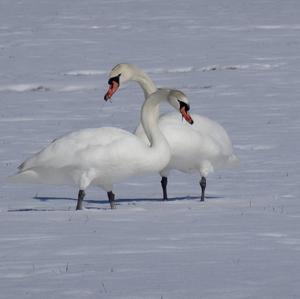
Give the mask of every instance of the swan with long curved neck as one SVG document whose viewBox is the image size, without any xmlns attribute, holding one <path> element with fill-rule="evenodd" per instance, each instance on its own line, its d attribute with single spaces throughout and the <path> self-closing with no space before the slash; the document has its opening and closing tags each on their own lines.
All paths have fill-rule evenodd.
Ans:
<svg viewBox="0 0 300 299">
<path fill-rule="evenodd" d="M 158 125 L 158 116 L 154 113 L 158 108 L 160 103 L 166 101 L 179 111 L 188 122 L 192 124 L 192 120 L 188 112 L 189 108 L 188 101 L 185 95 L 177 90 L 159 89 L 145 100 L 141 112 L 141 121 L 148 139 L 150 140 L 150 146 L 144 143 L 132 133 L 116 128 L 106 127 L 80 130 L 66 135 L 55 140 L 45 148 L 24 162 L 19 167 L 19 172 L 14 176 L 10 177 L 11 181 L 18 182 L 41 183 L 78 186 L 79 190 L 76 210 L 82 209 L 82 204 L 85 194 L 85 189 L 92 185 L 102 187 L 107 193 L 111 208 L 115 207 L 114 200 L 113 185 L 130 177 L 159 171 L 167 165 L 171 157 L 170 148 Z"/>
<path fill-rule="evenodd" d="M 201 177 L 200 181 L 201 193 L 201 201 L 205 200 L 206 178 L 208 174 L 218 169 L 235 166 L 238 162 L 238 158 L 234 155 L 231 140 L 223 127 L 211 119 L 195 114 L 191 115 L 195 124 L 191 127 L 186 126 L 178 115 L 171 112 L 160 117 L 159 121 L 159 125 L 170 146 L 172 155 L 169 163 L 160 173 L 163 192 L 163 199 L 167 199 L 167 177 L 172 168 L 187 173 L 197 172 Z M 123 63 L 115 66 L 110 73 L 108 82 L 109 88 L 104 97 L 106 101 L 109 100 L 122 84 L 131 80 L 135 81 L 140 85 L 144 92 L 145 98 L 157 90 L 156 86 L 147 74 L 132 64 L 127 64 Z M 148 143 L 149 142 L 141 124 L 140 123 L 135 132 L 136 136 Z M 154 112 L 158 117 L 160 109 L 156 109 Z"/>
</svg>

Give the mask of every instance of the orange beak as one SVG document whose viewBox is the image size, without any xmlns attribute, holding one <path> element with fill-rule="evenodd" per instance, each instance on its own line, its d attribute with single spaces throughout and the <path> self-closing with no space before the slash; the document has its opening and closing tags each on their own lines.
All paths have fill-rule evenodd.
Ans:
<svg viewBox="0 0 300 299">
<path fill-rule="evenodd" d="M 186 112 L 186 108 L 184 105 L 180 110 L 181 113 L 183 118 L 190 124 L 193 124 L 194 122 L 191 116 L 188 112 L 187 110 Z"/>
<path fill-rule="evenodd" d="M 118 82 L 112 81 L 107 92 L 104 97 L 105 102 L 106 101 L 109 100 L 118 89 L 119 88 L 119 84 L 117 83 Z"/>
</svg>

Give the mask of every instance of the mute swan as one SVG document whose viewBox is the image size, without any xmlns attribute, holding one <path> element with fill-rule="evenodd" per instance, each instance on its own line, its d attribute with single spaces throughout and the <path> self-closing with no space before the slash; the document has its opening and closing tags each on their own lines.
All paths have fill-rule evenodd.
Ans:
<svg viewBox="0 0 300 299">
<path fill-rule="evenodd" d="M 169 172 L 174 169 L 187 173 L 191 173 L 195 172 L 200 174 L 201 201 L 204 201 L 207 175 L 215 170 L 227 167 L 231 167 L 238 164 L 238 159 L 233 153 L 232 144 L 228 135 L 223 127 L 216 122 L 208 118 L 195 114 L 191 115 L 194 121 L 194 125 L 190 127 L 183 123 L 179 115 L 171 112 L 160 117 L 159 122 L 159 126 L 166 138 L 170 146 L 172 155 L 169 164 L 164 169 L 160 171 L 161 178 L 161 184 L 163 191 L 163 199 L 167 200 L 167 184 Z M 108 90 L 104 97 L 105 100 L 110 99 L 117 90 L 121 84 L 131 80 L 135 81 L 140 85 L 144 92 L 145 98 L 158 89 L 148 75 L 134 65 L 122 63 L 115 66 L 110 73 L 108 83 L 110 85 Z M 140 123 L 134 134 L 147 143 L 149 142 Z M 159 111 L 157 106 L 155 112 L 158 116 Z"/>
<path fill-rule="evenodd" d="M 102 187 L 107 193 L 111 208 L 114 208 L 114 200 L 113 185 L 129 177 L 159 171 L 167 165 L 171 156 L 169 146 L 158 125 L 158 116 L 154 112 L 162 101 L 167 101 L 176 109 L 180 111 L 182 115 L 189 123 L 193 122 L 188 112 L 189 108 L 187 97 L 181 92 L 176 90 L 159 89 L 145 100 L 141 112 L 141 120 L 150 143 L 150 147 L 130 132 L 120 129 L 111 127 L 93 128 L 85 129 L 68 134 L 55 140 L 49 145 L 20 165 L 18 173 L 9 179 L 14 182 L 46 183 L 64 185 L 64 184 L 77 186 L 79 190 L 76 209 L 81 210 L 86 188 L 91 185 Z"/>
</svg>

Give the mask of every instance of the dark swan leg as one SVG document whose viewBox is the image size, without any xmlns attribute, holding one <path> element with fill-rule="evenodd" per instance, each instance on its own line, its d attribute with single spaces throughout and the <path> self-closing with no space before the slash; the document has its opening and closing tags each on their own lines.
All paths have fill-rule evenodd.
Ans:
<svg viewBox="0 0 300 299">
<path fill-rule="evenodd" d="M 161 184 L 163 191 L 163 200 L 167 200 L 168 199 L 167 192 L 167 184 L 168 180 L 166 176 L 165 178 L 164 175 L 161 180 Z"/>
<path fill-rule="evenodd" d="M 82 210 L 82 203 L 85 196 L 85 191 L 83 190 L 79 190 L 77 203 L 76 210 Z"/>
<path fill-rule="evenodd" d="M 107 192 L 108 197 L 111 209 L 115 209 L 116 208 L 115 205 L 115 196 L 113 192 L 112 191 L 108 191 L 110 192 Z"/>
<path fill-rule="evenodd" d="M 201 197 L 200 201 L 204 201 L 205 197 L 206 180 L 206 178 L 204 177 L 202 177 L 200 181 L 201 191 L 202 189 Z"/>
</svg>

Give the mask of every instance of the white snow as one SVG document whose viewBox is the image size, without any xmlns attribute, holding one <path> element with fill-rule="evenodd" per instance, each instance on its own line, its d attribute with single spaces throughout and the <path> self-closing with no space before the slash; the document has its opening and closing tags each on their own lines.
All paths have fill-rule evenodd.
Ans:
<svg viewBox="0 0 300 299">
<path fill-rule="evenodd" d="M 100 70 L 72 70 L 74 71 L 69 71 L 65 73 L 65 75 L 78 76 L 91 76 L 96 75 L 94 76 L 103 75 L 107 74 L 107 71 L 103 70 L 102 71 Z"/>
<path fill-rule="evenodd" d="M 38 1 L 2 0 L 0 12 L 0 277 L 0 299 L 39 298 L 125 298 L 190 299 L 240 298 L 287 299 L 300 297 L 299 275 L 300 271 L 300 162 L 299 157 L 300 137 L 300 61 L 299 22 L 300 2 L 295 0 L 238 1 L 234 0 L 140 1 L 136 0 Z M 216 173 L 207 178 L 207 199 L 203 204 L 199 202 L 200 189 L 198 177 L 174 172 L 169 178 L 169 202 L 161 202 L 160 177 L 154 176 L 132 179 L 116 186 L 118 208 L 111 212 L 105 193 L 97 189 L 88 189 L 85 203 L 86 211 L 74 212 L 77 190 L 67 187 L 55 187 L 40 185 L 10 185 L 5 180 L 23 160 L 59 136 L 71 131 L 89 127 L 114 126 L 133 131 L 138 122 L 143 93 L 133 82 L 120 90 L 111 103 L 104 103 L 103 98 L 107 88 L 107 73 L 119 62 L 134 63 L 149 73 L 158 85 L 182 89 L 189 97 L 192 112 L 207 116 L 221 123 L 229 133 L 241 162 L 237 171 Z M 165 105 L 162 111 L 173 111 Z"/>
</svg>

